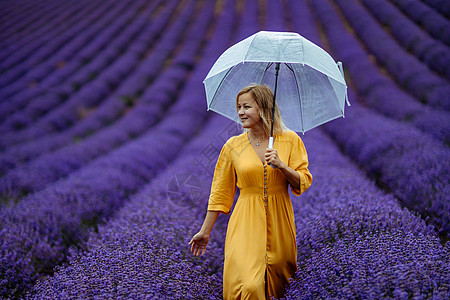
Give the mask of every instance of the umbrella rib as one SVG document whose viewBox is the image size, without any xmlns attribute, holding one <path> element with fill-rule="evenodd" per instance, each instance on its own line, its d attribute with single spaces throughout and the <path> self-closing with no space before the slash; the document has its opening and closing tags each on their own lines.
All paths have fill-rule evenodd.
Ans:
<svg viewBox="0 0 450 300">
<path fill-rule="evenodd" d="M 267 71 L 273 64 L 273 62 L 269 62 L 262 75 L 262 77 L 260 81 L 260 84 L 263 84 L 265 76 L 266 76 Z"/>
<path fill-rule="evenodd" d="M 294 71 L 292 67 L 287 63 L 284 63 L 287 67 L 290 71 L 291 70 L 292 73 L 294 73 Z"/>
<path fill-rule="evenodd" d="M 286 62 L 285 64 L 292 72 L 293 73 L 296 84 L 297 89 L 299 97 L 300 110 L 301 116 L 302 129 L 302 133 L 306 132 L 305 131 L 304 122 L 303 112 L 303 108 L 301 100 L 301 95 L 296 74 L 293 69 L 294 68 L 290 67 Z"/>
<path fill-rule="evenodd" d="M 249 48 L 252 47 L 256 47 L 253 44 L 254 41 L 256 37 L 256 34 L 255 34 L 249 38 L 251 38 L 251 40 L 249 44 Z M 247 57 L 249 52 L 246 52 L 243 59 L 243 62 L 247 60 Z"/>
<path fill-rule="evenodd" d="M 228 69 L 226 73 L 222 78 L 220 82 L 215 91 L 214 95 L 208 108 L 212 107 L 213 104 L 216 99 L 216 96 L 219 90 L 222 85 L 223 82 L 228 75 L 235 66 L 232 66 L 232 67 Z"/>
<path fill-rule="evenodd" d="M 270 62 L 265 69 L 264 75 L 266 73 L 269 68 L 273 65 L 273 62 Z"/>
</svg>

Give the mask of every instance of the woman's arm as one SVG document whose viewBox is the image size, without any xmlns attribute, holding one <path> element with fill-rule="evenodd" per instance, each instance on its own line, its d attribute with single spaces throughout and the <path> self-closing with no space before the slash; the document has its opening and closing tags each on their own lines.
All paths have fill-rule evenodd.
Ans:
<svg viewBox="0 0 450 300">
<path fill-rule="evenodd" d="M 291 186 L 296 187 L 300 187 L 300 177 L 299 173 L 287 165 L 279 159 L 276 149 L 272 149 L 268 148 L 266 149 L 265 158 L 266 162 L 271 165 L 275 168 L 279 169 L 283 174 L 290 184 Z"/>
<path fill-rule="evenodd" d="M 221 211 L 212 211 L 208 210 L 205 219 L 201 228 L 199 232 L 195 234 L 189 243 L 191 246 L 191 251 L 195 257 L 205 253 L 207 244 L 209 240 L 209 236 L 216 221 Z"/>
<path fill-rule="evenodd" d="M 300 177 L 299 173 L 287 165 L 285 164 L 283 162 L 279 168 L 280 170 L 283 174 L 290 184 L 291 186 L 295 187 L 299 187 L 300 185 Z"/>
</svg>

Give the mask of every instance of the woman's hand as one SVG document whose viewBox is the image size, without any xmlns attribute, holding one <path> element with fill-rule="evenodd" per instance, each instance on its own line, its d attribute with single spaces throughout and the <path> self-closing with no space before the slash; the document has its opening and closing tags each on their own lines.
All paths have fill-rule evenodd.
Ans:
<svg viewBox="0 0 450 300">
<path fill-rule="evenodd" d="M 268 148 L 266 149 L 265 158 L 266 162 L 274 167 L 275 169 L 279 169 L 283 174 L 288 181 L 290 185 L 296 189 L 300 189 L 300 177 L 299 173 L 281 161 L 278 156 L 276 149 L 272 149 Z"/>
<path fill-rule="evenodd" d="M 266 148 L 265 157 L 266 163 L 273 166 L 271 167 L 277 168 L 275 169 L 282 168 L 284 165 L 284 163 L 279 159 L 278 154 L 276 149 L 274 149 Z"/>
<path fill-rule="evenodd" d="M 191 244 L 191 251 L 195 257 L 196 256 L 202 255 L 205 253 L 207 244 L 208 244 L 209 239 L 209 235 L 201 232 L 198 232 L 198 233 L 194 235 L 189 243 L 190 246 Z"/>
</svg>

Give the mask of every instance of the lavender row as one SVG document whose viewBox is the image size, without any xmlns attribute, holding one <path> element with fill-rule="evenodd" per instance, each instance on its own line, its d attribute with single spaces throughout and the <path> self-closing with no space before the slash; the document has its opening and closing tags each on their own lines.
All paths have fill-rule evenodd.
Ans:
<svg viewBox="0 0 450 300">
<path fill-rule="evenodd" d="M 26 72 L 31 71 L 25 77 L 9 85 L 2 90 L 2 99 L 9 99 L 1 104 L 0 111 L 2 119 L 14 112 L 24 107 L 33 99 L 48 93 L 54 97 L 58 97 L 64 99 L 77 88 L 80 86 L 75 82 L 71 85 L 54 88 L 52 82 L 60 75 L 63 79 L 87 62 L 77 60 L 72 62 L 68 57 L 74 57 L 76 53 L 81 49 L 86 42 L 81 39 L 79 34 L 76 38 L 71 37 L 71 41 L 56 53 L 53 54 L 54 61 L 50 62 L 49 60 L 44 62 L 38 59 L 33 63 L 26 61 L 22 62 L 20 66 L 24 67 L 28 64 L 34 65 L 37 64 L 37 68 L 31 69 L 27 68 Z M 109 51 L 102 54 L 105 56 L 104 61 L 110 63 L 112 59 L 108 54 Z M 109 18 L 114 17 L 114 15 L 105 13 L 105 18 Z M 99 33 L 95 31 L 96 28 L 92 27 L 94 34 Z M 86 21 L 80 23 L 87 27 Z M 98 17 L 94 13 L 93 18 Z M 77 31 L 72 34 L 77 34 Z M 57 72 L 57 75 L 52 75 Z M 92 37 L 88 37 L 92 40 Z M 65 61 L 69 59 L 69 62 Z"/>
<path fill-rule="evenodd" d="M 298 0 L 289 0 L 290 14 L 290 18 L 292 21 L 292 29 L 293 31 L 297 30 L 300 34 L 309 40 L 317 45 L 321 45 L 321 40 L 318 34 L 317 29 L 315 25 L 316 20 L 314 15 L 304 0 L 296 1 Z M 345 61 L 344 70 L 346 69 L 347 61 Z"/>
<path fill-rule="evenodd" d="M 344 122 L 339 122 L 339 126 L 325 126 L 326 130 L 340 145 L 345 153 L 359 163 L 378 184 L 387 188 L 408 208 L 418 212 L 431 223 L 436 226 L 441 234 L 450 237 L 450 205 L 448 197 L 450 191 L 448 183 L 450 179 L 448 174 L 450 153 L 448 148 L 440 144 L 407 125 L 390 120 L 375 114 L 364 108 L 355 104 L 348 113 Z"/>
<path fill-rule="evenodd" d="M 377 233 L 358 236 L 350 239 L 343 238 L 313 254 L 296 273 L 286 293 L 286 299 L 348 299 L 353 298 L 364 299 L 447 299 L 450 294 L 448 282 L 449 250 L 448 246 L 443 248 L 436 239 L 419 236 L 413 234 L 397 232 L 387 233 L 383 231 Z"/>
<path fill-rule="evenodd" d="M 57 27 L 49 22 L 39 30 L 47 29 L 49 26 L 48 31 L 34 33 L 38 36 L 31 34 L 25 35 L 24 40 L 15 40 L 13 44 L 8 48 L 4 54 L 7 59 L 4 63 L 5 71 L 12 73 L 19 72 L 13 68 L 22 67 L 26 67 L 23 63 L 27 61 L 37 64 L 41 63 L 46 58 L 51 58 L 49 54 L 44 54 L 48 50 L 49 46 L 54 47 L 54 54 L 58 54 L 60 48 L 66 48 L 74 42 L 70 39 L 79 39 L 78 35 L 83 31 L 88 35 L 92 32 L 84 30 L 91 28 L 93 34 L 95 31 L 99 32 L 94 23 L 97 21 L 100 23 L 107 21 L 104 25 L 110 23 L 117 14 L 119 7 L 106 3 L 106 5 L 100 6 L 98 2 L 93 2 L 89 5 L 85 5 L 79 8 L 75 6 L 61 7 L 61 11 L 56 11 L 61 15 L 66 17 L 65 23 Z M 68 18 L 68 12 L 75 13 L 73 18 Z M 70 54 L 76 53 L 76 51 L 65 50 Z M 77 13 L 86 14 L 84 19 Z M 107 14 L 109 10 L 116 14 L 111 15 Z M 24 30 L 33 25 L 29 24 L 24 29 Z M 59 16 L 57 19 L 52 21 L 59 21 Z M 18 50 L 13 48 L 18 46 Z M 27 71 L 23 69 L 22 73 Z"/>
<path fill-rule="evenodd" d="M 177 92 L 181 89 L 189 70 L 189 66 L 193 65 L 196 54 L 200 48 L 201 43 L 212 17 L 211 11 L 205 9 L 203 15 L 196 19 L 196 24 L 189 29 L 187 33 L 194 36 L 186 47 L 182 46 L 178 55 L 174 60 L 176 64 L 160 75 L 152 86 L 146 90 L 140 102 L 134 109 L 110 126 L 91 135 L 84 140 L 69 145 L 54 152 L 42 156 L 7 173 L 0 181 L 0 192 L 7 201 L 17 202 L 21 195 L 38 191 L 58 179 L 66 176 L 86 164 L 93 159 L 109 152 L 132 139 L 140 136 L 147 129 L 155 125 L 161 118 L 178 96 Z M 167 44 L 168 49 L 176 47 L 178 42 L 178 32 L 187 27 L 187 23 L 193 14 L 194 5 L 189 9 L 185 8 L 180 16 L 174 29 L 178 29 L 167 33 L 163 39 Z M 170 51 L 162 51 L 166 53 Z"/>
<path fill-rule="evenodd" d="M 33 3 L 29 0 L 27 4 L 23 1 L 15 1 L 15 2 L 0 8 L 0 14 L 5 18 L 1 25 L 2 29 L 0 33 L 0 38 L 4 41 L 6 46 L 10 39 L 16 41 L 21 37 L 32 34 L 42 26 L 47 26 L 46 22 L 38 18 L 39 15 L 44 17 L 44 19 L 48 16 L 54 17 L 59 10 L 58 5 L 62 6 L 65 3 L 53 3 L 45 5 L 41 3 Z"/>
<path fill-rule="evenodd" d="M 21 28 L 17 28 L 10 34 L 10 38 L 4 40 L 5 47 L 0 52 L 0 58 L 2 61 L 1 69 L 7 69 L 13 65 L 11 59 L 9 66 L 3 65 L 7 59 L 18 51 L 33 44 L 34 49 L 44 46 L 46 40 L 42 36 L 49 35 L 55 35 L 60 34 L 76 24 L 80 19 L 80 14 L 87 13 L 94 8 L 99 3 L 93 2 L 92 7 L 81 1 L 71 8 L 65 2 L 55 3 L 42 7 L 36 4 L 32 11 L 26 17 L 22 16 L 18 19 Z M 15 57 L 16 63 L 21 62 Z"/>
<path fill-rule="evenodd" d="M 404 122 L 408 123 L 424 132 L 433 136 L 444 143 L 450 144 L 450 116 L 448 112 L 434 109 L 418 102 L 418 101 L 396 86 L 396 84 L 380 71 L 374 62 L 370 59 L 369 55 L 363 48 L 355 37 L 348 32 L 335 12 L 328 6 L 329 9 L 322 7 L 318 14 L 325 14 L 328 21 L 323 23 L 323 27 L 329 38 L 330 45 L 340 60 L 346 62 L 345 68 L 349 73 L 352 79 L 355 78 L 352 82 L 357 89 L 360 96 L 364 97 L 362 100 L 364 104 L 389 117 Z"/>
<path fill-rule="evenodd" d="M 135 61 L 137 69 L 132 72 L 129 77 L 121 78 L 118 84 L 117 89 L 96 108 L 94 112 L 84 109 L 85 113 L 77 108 L 79 104 L 79 100 L 81 96 L 91 94 L 91 98 L 96 96 L 94 87 L 102 84 L 101 79 L 105 81 L 109 79 L 114 73 L 103 72 L 102 77 L 89 84 L 84 84 L 76 78 L 82 78 L 76 75 L 72 80 L 78 80 L 83 86 L 80 92 L 75 94 L 67 100 L 65 105 L 50 112 L 46 117 L 29 129 L 18 133 L 10 133 L 11 138 L 5 135 L 4 143 L 11 147 L 14 141 L 22 142 L 42 136 L 48 136 L 50 133 L 62 129 L 51 127 L 55 122 L 60 121 L 61 116 L 57 113 L 67 108 L 68 103 L 72 103 L 70 108 L 75 106 L 76 111 L 70 114 L 71 110 L 67 110 L 66 113 L 73 121 L 63 129 L 68 129 L 72 124 L 99 122 L 92 119 L 97 116 L 102 117 L 106 124 L 111 123 L 114 118 L 123 113 L 124 106 L 134 105 L 128 97 L 137 98 L 139 93 L 142 93 L 146 85 L 150 84 L 157 74 L 158 69 L 163 68 L 163 62 L 172 52 L 177 46 L 177 41 L 175 37 L 179 36 L 180 26 L 176 29 L 179 33 L 169 33 L 175 30 L 173 29 L 168 30 L 167 36 L 161 42 L 156 39 L 160 30 L 164 29 L 173 12 L 174 7 L 176 4 L 174 0 L 161 14 L 161 18 L 158 18 L 154 25 L 149 24 L 143 28 L 137 26 L 137 29 L 145 29 L 141 35 L 137 36 L 127 53 L 123 57 Z M 100 58 L 93 63 L 93 67 L 83 71 L 82 75 L 88 80 L 89 74 L 94 71 L 106 61 Z M 32 107 L 39 107 L 39 105 L 49 105 L 48 97 L 43 97 L 41 102 L 38 98 L 34 100 Z M 74 131 L 81 137 L 84 133 L 79 129 Z M 157 47 L 151 53 L 147 47 Z M 140 56 L 147 55 L 143 60 L 139 61 Z M 121 64 L 123 68 L 129 68 L 129 66 Z M 89 131 L 93 131 L 87 127 L 84 132 Z M 57 88 L 65 90 L 63 85 Z"/>
<path fill-rule="evenodd" d="M 93 234 L 86 244 L 87 250 L 71 256 L 69 266 L 57 269 L 55 275 L 37 283 L 33 289 L 32 298 L 36 299 L 44 297 L 58 298 L 64 295 L 75 295 L 82 298 L 90 298 L 97 294 L 100 298 L 120 298 L 130 293 L 138 297 L 182 299 L 221 299 L 222 292 L 223 249 L 228 218 L 222 215 L 216 223 L 206 255 L 195 260 L 190 254 L 188 245 L 189 237 L 200 228 L 211 181 L 214 164 L 212 157 L 216 157 L 224 140 L 229 134 L 227 128 L 232 129 L 236 128 L 223 118 L 215 116 L 204 128 L 197 138 L 184 146 L 179 157 L 141 192 L 133 197 L 108 223 L 99 227 L 99 234 Z M 81 289 L 81 285 L 92 286 L 98 275 L 97 270 L 103 270 L 100 283 L 95 288 Z M 176 261 L 166 254 L 175 255 Z M 163 260 L 165 268 L 160 267 Z M 200 288 L 203 294 L 198 294 Z"/>
<path fill-rule="evenodd" d="M 394 197 L 383 193 L 348 158 L 343 156 L 331 139 L 319 131 L 311 131 L 303 137 L 309 155 L 310 169 L 314 177 L 313 186 L 301 197 L 293 199 L 297 233 L 298 255 L 298 269 L 287 291 L 287 299 L 336 298 L 388 298 L 390 292 L 407 293 L 416 297 L 428 297 L 434 294 L 446 295 L 450 292 L 447 279 L 449 269 L 450 249 L 442 246 L 432 227 L 427 225 L 418 215 L 402 208 Z M 332 126 L 340 126 L 337 122 Z"/>
<path fill-rule="evenodd" d="M 65 11 L 69 13 L 73 13 L 68 4 L 60 1 L 49 1 L 46 3 L 39 3 L 32 1 L 16 1 L 2 8 L 2 15 L 5 16 L 5 20 L 2 24 L 2 31 L 0 35 L 6 43 L 9 39 L 17 41 L 25 37 L 33 35 L 44 27 L 48 27 L 52 20 L 58 19 L 58 14 L 65 14 Z M 0 51 L 4 51 L 5 49 L 0 50 Z"/>
<path fill-rule="evenodd" d="M 146 106 L 151 105 L 155 94 L 154 90 L 146 91 L 155 78 L 163 73 L 164 63 L 181 41 L 177 39 L 180 31 L 172 26 L 154 48 L 152 52 L 141 61 L 134 72 L 122 82 L 116 91 L 100 104 L 97 108 L 65 130 L 51 134 L 47 132 L 41 133 L 42 137 L 10 147 L 0 155 L 0 165 L 3 172 L 7 172 L 18 164 L 21 164 L 43 154 L 57 149 L 65 145 L 81 140 L 123 117 L 130 119 L 134 118 L 134 113 L 142 108 L 147 112 Z M 172 2 L 171 6 L 167 6 L 164 11 L 159 14 L 158 22 L 154 23 L 144 30 L 144 36 L 138 38 L 135 42 L 144 45 L 150 44 L 156 40 L 156 36 L 166 25 L 173 12 L 175 2 Z M 188 45 L 189 42 L 185 42 L 185 50 L 179 54 L 177 58 L 173 59 L 174 64 L 182 65 L 188 68 L 192 67 L 192 51 Z M 169 103 L 158 101 L 154 104 L 166 107 Z M 147 118 L 149 123 L 153 120 L 150 114 Z M 135 44 L 131 48 L 142 48 Z M 189 43 L 197 43 L 196 38 Z M 184 21 L 178 24 L 184 25 Z"/>
<path fill-rule="evenodd" d="M 107 156 L 108 160 L 104 158 L 94 162 L 65 179 L 59 181 L 41 192 L 30 195 L 14 206 L 3 208 L 0 214 L 2 218 L 1 246 L 3 255 L 2 260 L 2 277 L 8 279 L 2 282 L 2 297 L 26 289 L 38 274 L 47 273 L 56 265 L 64 261 L 68 251 L 68 247 L 80 243 L 86 236 L 88 230 L 102 220 L 115 212 L 122 204 L 125 199 L 153 176 L 176 154 L 162 147 L 156 147 L 151 143 L 141 143 L 132 147 L 133 144 L 120 148 L 128 152 L 116 151 Z M 166 131 L 162 131 L 161 137 L 155 134 L 151 135 L 162 142 L 179 147 L 180 140 L 174 138 L 170 139 Z M 150 155 L 158 158 L 157 162 L 147 160 Z"/>
<path fill-rule="evenodd" d="M 166 115 L 164 121 L 140 138 L 91 163 L 69 177 L 56 183 L 44 190 L 31 196 L 12 207 L 6 208 L 0 212 L 2 216 L 2 248 L 6 254 L 4 263 L 9 265 L 2 266 L 1 270 L 16 270 L 16 273 L 10 274 L 6 283 L 27 288 L 34 279 L 37 273 L 45 273 L 64 259 L 70 245 L 77 244 L 86 237 L 87 229 L 116 211 L 130 195 L 155 176 L 175 157 L 188 137 L 193 135 L 204 120 L 205 111 L 200 102 L 204 95 L 202 86 L 198 84 L 205 73 L 205 65 L 194 73 L 178 102 Z M 219 38 L 212 41 L 215 45 L 224 44 Z M 213 5 L 209 4 L 209 9 L 213 11 Z M 205 52 L 205 57 L 209 58 L 209 52 Z M 30 264 L 31 259 L 36 265 Z M 206 66 L 212 63 L 208 60 Z"/>
<path fill-rule="evenodd" d="M 408 208 L 420 212 L 424 218 L 429 218 L 432 223 L 437 226 L 443 234 L 450 235 L 450 225 L 449 204 L 446 198 L 449 189 L 448 158 L 450 154 L 447 147 L 405 123 L 401 123 L 378 115 L 362 107 L 354 101 L 352 107 L 348 110 L 347 117 L 342 124 L 342 128 L 324 126 L 327 130 L 340 145 L 346 153 L 356 161 L 374 178 L 382 185 L 390 189 Z M 336 24 L 334 11 L 328 1 L 314 1 L 313 6 L 317 14 L 322 16 L 321 21 L 326 19 L 328 22 L 322 22 L 323 27 L 331 23 Z M 331 34 L 327 34 L 330 41 L 334 38 Z"/>
<path fill-rule="evenodd" d="M 446 44 L 450 46 L 450 21 L 448 20 L 450 13 L 450 6 L 448 1 L 432 0 L 425 0 L 425 2 L 435 2 L 435 9 L 432 9 L 421 1 L 407 0 L 389 0 L 396 5 L 420 26 L 422 27 L 434 37 L 442 41 Z M 443 17 L 440 13 L 443 13 L 447 18 Z"/>
<path fill-rule="evenodd" d="M 371 1 L 365 0 L 362 2 L 370 11 L 384 26 L 388 26 L 390 32 L 403 47 L 408 51 L 412 52 L 416 57 L 425 62 L 428 67 L 447 79 L 450 79 L 450 70 L 448 67 L 450 64 L 450 48 L 444 44 L 430 37 L 419 27 L 405 16 L 393 5 L 386 0 Z"/>
<path fill-rule="evenodd" d="M 433 8 L 440 13 L 447 17 L 447 19 L 450 19 L 450 4 L 445 0 L 421 0 L 428 5 Z"/>
<path fill-rule="evenodd" d="M 46 84 L 42 84 L 42 80 L 56 71 L 63 74 L 70 73 L 75 61 L 78 68 L 90 62 L 90 60 L 81 56 L 84 51 L 78 52 L 88 44 L 101 42 L 105 44 L 118 32 L 127 27 L 127 18 L 134 19 L 133 11 L 125 12 L 120 19 L 117 16 L 124 7 L 116 7 L 108 9 L 107 5 L 101 7 L 107 11 L 105 12 L 96 9 L 88 18 L 84 19 L 59 38 L 51 39 L 49 45 L 39 48 L 39 51 L 34 51 L 37 57 L 31 56 L 31 58 L 22 62 L 18 67 L 12 70 L 19 77 L 11 84 L 4 89 L 3 93 L 3 97 L 12 97 L 13 102 L 11 105 L 22 107 L 28 103 L 29 99 L 40 95 L 50 87 Z M 110 63 L 115 56 L 111 57 L 112 52 L 123 50 L 125 45 L 108 49 L 104 54 L 105 66 Z M 23 91 L 29 98 L 22 99 Z M 60 39 L 68 39 L 71 41 L 63 43 Z M 107 31 L 103 29 L 109 25 L 111 25 Z M 79 88 L 79 86 L 74 85 L 70 88 Z M 137 14 L 138 7 L 134 7 Z M 67 61 L 72 61 L 68 65 Z M 7 105 L 6 109 L 11 109 Z M 4 108 L 0 111 L 4 112 Z"/>
<path fill-rule="evenodd" d="M 27 196 L 15 206 L 2 208 L 2 251 L 7 254 L 1 270 L 17 270 L 15 274 L 8 271 L 9 285 L 13 282 L 20 287 L 29 283 L 34 277 L 36 273 L 47 273 L 54 265 L 63 261 L 67 252 L 67 246 L 79 243 L 86 236 L 86 230 L 114 212 L 130 194 L 134 193 L 143 184 L 150 179 L 173 158 L 183 141 L 184 136 L 172 136 L 170 131 L 180 131 L 179 128 L 170 128 L 168 123 L 175 124 L 179 119 L 174 120 L 175 114 L 171 114 L 166 121 L 149 133 L 134 141 L 86 165 L 80 170 L 71 174 L 67 179 L 62 179 L 40 192 Z M 195 118 L 194 116 L 184 114 L 185 117 Z M 40 262 L 32 266 L 31 261 Z M 154 141 L 161 143 L 156 146 Z M 171 145 L 169 151 L 166 145 Z M 156 157 L 150 161 L 149 157 Z"/>
<path fill-rule="evenodd" d="M 236 37 L 234 42 L 238 42 L 250 36 L 255 33 L 259 30 L 258 19 L 258 3 L 255 1 L 245 1 L 243 5 L 244 5 L 242 9 L 247 13 L 246 17 L 240 19 L 240 25 L 238 30 L 236 30 Z"/>
<path fill-rule="evenodd" d="M 450 103 L 449 99 L 450 91 L 450 84 L 444 79 L 438 76 L 412 55 L 408 53 L 389 35 L 384 30 L 364 8 L 354 0 L 351 5 L 340 0 L 335 0 L 342 12 L 346 17 L 346 19 L 369 50 L 376 58 L 378 62 L 382 64 L 401 86 L 418 99 L 438 109 L 450 110 Z"/>
<path fill-rule="evenodd" d="M 95 243 L 95 249 L 71 258 L 72 265 L 56 270 L 56 274 L 50 281 L 38 283 L 32 292 L 26 298 L 33 299 L 128 299 L 221 299 L 221 276 L 207 274 L 206 268 L 194 266 L 190 263 L 185 261 L 180 253 L 174 250 L 172 245 L 169 241 L 182 237 L 185 232 L 174 228 L 171 233 L 165 229 L 173 224 L 169 221 L 164 220 L 164 225 L 156 222 L 143 222 L 140 227 L 124 230 L 111 224 L 115 230 L 110 232 L 99 241 Z M 181 213 L 176 210 L 170 213 Z M 164 214 L 168 212 L 160 211 Z"/>
<path fill-rule="evenodd" d="M 17 95 L 13 98 L 22 100 L 8 104 L 6 101 L 3 105 L 3 114 L 7 114 L 1 127 L 1 132 L 10 132 L 22 130 L 28 127 L 54 108 L 68 102 L 68 98 L 73 94 L 79 91 L 81 94 L 85 88 L 85 84 L 91 81 L 92 85 L 100 79 L 95 79 L 103 69 L 107 69 L 113 65 L 105 66 L 112 61 L 113 56 L 111 52 L 108 59 L 103 58 L 94 61 L 81 72 L 72 76 L 70 84 L 55 86 L 58 82 L 53 82 L 51 87 L 41 85 L 39 88 L 40 92 L 36 90 L 31 93 L 24 92 L 27 97 L 23 97 L 23 95 Z M 40 74 L 41 79 L 51 83 L 51 78 L 57 78 L 57 81 L 61 81 L 64 77 L 56 77 L 61 74 L 54 73 L 51 75 L 47 73 L 45 68 L 37 69 Z M 131 37 L 138 32 L 142 32 L 143 24 L 136 23 L 128 27 L 128 31 L 126 36 Z M 68 76 L 73 69 L 67 68 L 64 75 Z M 131 54 L 127 56 L 134 58 Z M 20 108 L 20 110 L 12 112 Z"/>
<path fill-rule="evenodd" d="M 32 100 L 38 97 L 42 98 L 46 98 L 54 97 L 59 103 L 64 101 L 68 94 L 72 93 L 79 89 L 85 82 L 90 81 L 109 65 L 113 62 L 120 52 L 126 49 L 127 43 L 136 33 L 132 34 L 133 28 L 144 25 L 139 25 L 142 21 L 138 21 L 132 22 L 133 26 L 127 26 L 127 17 L 132 18 L 134 13 L 131 11 L 123 15 L 123 18 L 113 23 L 108 30 L 105 30 L 94 39 L 86 44 L 87 41 L 82 38 L 84 35 L 79 36 L 66 46 L 59 52 L 53 55 L 52 58 L 39 65 L 26 74 L 23 80 L 25 82 L 18 81 L 9 87 L 16 89 L 23 91 L 13 96 L 11 101 L 2 104 L 1 111 L 3 115 L 8 115 L 20 108 L 24 107 Z M 95 54 L 100 54 L 99 50 L 107 44 L 116 34 L 125 28 L 129 28 L 129 36 L 122 34 L 116 39 L 111 40 L 110 47 L 104 49 L 99 57 L 91 62 Z M 54 88 L 58 84 L 77 70 L 89 63 L 83 70 L 74 75 L 70 83 Z M 36 87 L 23 90 L 23 85 L 27 85 L 30 81 L 38 84 Z M 70 56 L 70 63 L 66 65 L 65 60 Z M 16 126 L 20 128 L 21 124 L 20 121 Z M 114 14 L 109 16 L 113 18 Z M 94 33 L 95 26 L 92 29 Z"/>
<path fill-rule="evenodd" d="M 60 61 L 67 59 L 74 55 L 78 50 L 84 44 L 91 39 L 97 34 L 108 24 L 117 18 L 120 11 L 124 9 L 123 3 L 120 5 L 106 6 L 99 6 L 105 10 L 96 9 L 84 19 L 71 28 L 62 35 L 52 39 L 44 47 L 40 47 L 31 43 L 8 58 L 18 64 L 3 74 L 0 84 L 3 86 L 9 84 L 10 86 L 2 92 L 2 97 L 8 97 L 20 91 L 19 82 L 22 88 L 26 85 L 32 84 L 33 77 L 29 77 L 21 78 L 32 68 L 38 66 L 47 59 L 58 58 L 58 60 L 52 62 L 53 68 Z M 49 66 L 49 60 L 45 65 Z M 83 32 L 85 34 L 79 35 Z"/>
<path fill-rule="evenodd" d="M 152 87 L 148 89 L 148 94 L 153 93 L 153 96 L 144 103 L 133 113 L 125 116 L 119 121 L 82 140 L 76 140 L 64 147 L 52 152 L 41 155 L 37 158 L 19 166 L 5 174 L 0 180 L 0 191 L 4 204 L 17 203 L 24 195 L 42 190 L 48 185 L 67 176 L 96 158 L 104 155 L 142 135 L 149 128 L 161 121 L 161 117 L 166 109 L 177 97 L 177 88 L 181 87 L 189 70 L 184 67 L 174 66 L 159 77 Z M 38 155 L 39 145 L 34 150 Z M 169 80 L 172 86 L 166 85 Z M 58 139 L 57 141 L 64 141 L 67 139 Z"/>
<path fill-rule="evenodd" d="M 287 31 L 286 28 L 285 24 L 286 18 L 284 14 L 283 7 L 283 3 L 278 1 L 267 1 L 266 6 L 266 16 L 265 23 L 267 30 L 274 31 Z"/>
<path fill-rule="evenodd" d="M 2 31 L 0 34 L 0 38 L 6 38 L 8 34 L 12 34 L 9 31 L 13 32 L 18 29 L 13 28 L 22 24 L 22 20 L 25 16 L 30 15 L 37 10 L 39 11 L 31 1 L 25 2 L 27 1 L 16 1 L 13 3 L 0 2 L 0 14 L 6 18 L 2 24 Z M 19 23 L 19 25 L 16 24 Z"/>
<path fill-rule="evenodd" d="M 119 48 L 109 52 L 109 55 L 100 57 L 91 64 L 92 68 L 84 69 L 71 78 L 71 86 L 75 84 L 80 86 L 79 91 L 75 91 L 68 99 L 64 100 L 64 97 L 53 95 L 41 97 L 35 100 L 28 110 L 24 110 L 11 118 L 12 125 L 16 126 L 17 122 L 23 126 L 24 124 L 29 125 L 36 121 L 31 117 L 38 118 L 48 109 L 53 108 L 50 112 L 44 115 L 33 127 L 26 128 L 18 132 L 10 132 L 4 135 L 3 139 L 0 141 L 3 147 L 38 137 L 51 132 L 66 129 L 83 116 L 80 110 L 87 110 L 96 106 L 101 101 L 111 94 L 111 90 L 115 90 L 124 79 L 131 74 L 138 64 L 140 59 L 139 54 L 134 51 L 128 51 L 114 60 L 114 55 L 118 55 Z M 65 85 L 56 89 L 62 89 L 64 93 L 72 93 L 69 85 Z M 144 25 L 141 21 L 131 28 L 135 32 Z M 147 45 L 142 46 L 133 48 L 143 54 Z M 127 44 L 128 35 L 124 35 L 125 40 L 116 41 L 121 44 Z M 8 130 L 7 122 L 3 130 Z M 93 75 L 98 76 L 92 81 Z M 62 105 L 57 106 L 61 101 L 63 101 Z M 105 66 L 111 62 L 111 65 Z"/>
<path fill-rule="evenodd" d="M 149 46 L 157 45 L 160 33 L 166 26 L 174 5 L 174 1 L 167 5 L 154 23 L 147 22 L 143 16 L 127 26 L 114 40 L 109 41 L 114 32 L 109 30 L 107 34 L 101 35 L 94 41 L 82 49 L 76 58 L 62 69 L 45 77 L 39 87 L 30 92 L 26 91 L 22 94 L 15 97 L 24 101 L 33 100 L 29 105 L 6 120 L 0 130 L 6 132 L 27 126 L 53 108 L 58 104 L 70 101 L 69 97 L 79 93 L 90 93 L 100 79 L 95 76 L 112 76 L 104 73 L 110 63 L 111 65 L 122 50 L 124 56 L 137 62 L 150 52 Z M 5 104 L 2 108 L 12 110 L 22 105 L 21 101 L 15 101 L 9 105 Z M 109 97 L 116 97 L 115 93 L 121 93 L 124 84 L 120 84 L 117 91 Z M 87 65 L 82 64 L 82 60 L 92 61 Z M 79 110 L 78 115 L 83 113 Z M 103 46 L 108 43 L 108 47 Z M 146 13 L 150 15 L 151 11 Z M 96 51 L 98 55 L 95 57 Z M 89 83 L 94 86 L 87 85 Z"/>
</svg>

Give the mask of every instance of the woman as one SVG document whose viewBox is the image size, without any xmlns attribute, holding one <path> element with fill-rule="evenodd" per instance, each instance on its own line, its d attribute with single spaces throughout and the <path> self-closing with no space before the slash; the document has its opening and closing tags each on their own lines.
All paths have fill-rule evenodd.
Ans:
<svg viewBox="0 0 450 300">
<path fill-rule="evenodd" d="M 225 255 L 223 281 L 223 295 L 225 299 L 264 299 L 272 296 L 278 298 L 283 296 L 285 286 L 296 270 L 297 249 L 293 209 L 288 192 L 288 184 L 295 195 L 299 195 L 308 189 L 312 181 L 312 176 L 308 170 L 307 154 L 302 141 L 297 134 L 284 128 L 278 108 L 275 108 L 274 125 L 274 149 L 268 149 L 268 143 L 271 125 L 273 100 L 272 90 L 264 85 L 251 85 L 241 90 L 236 97 L 236 108 L 244 129 L 244 133 L 229 139 L 222 148 L 215 169 L 206 217 L 200 231 L 190 240 L 191 252 L 197 256 L 205 253 L 210 233 L 220 212 L 228 214 L 232 208 L 237 186 L 241 193 L 229 220 L 225 244 Z"/>
</svg>

